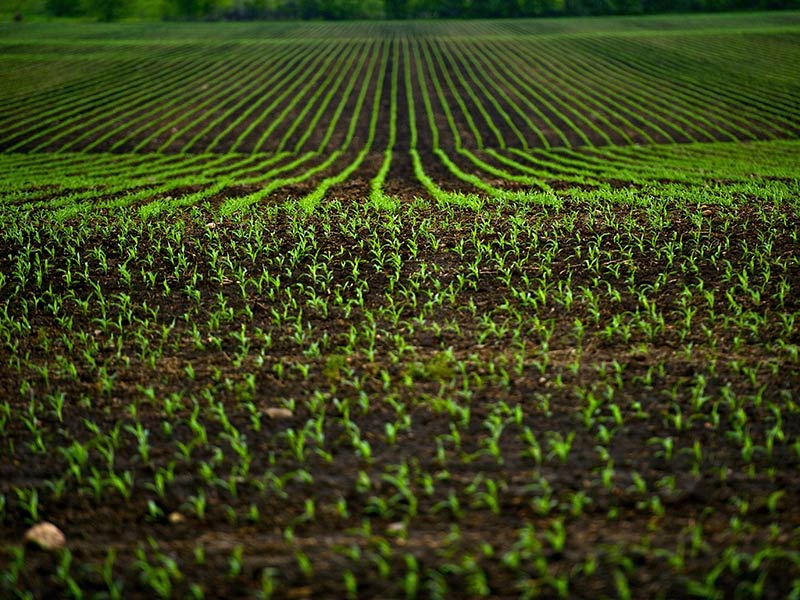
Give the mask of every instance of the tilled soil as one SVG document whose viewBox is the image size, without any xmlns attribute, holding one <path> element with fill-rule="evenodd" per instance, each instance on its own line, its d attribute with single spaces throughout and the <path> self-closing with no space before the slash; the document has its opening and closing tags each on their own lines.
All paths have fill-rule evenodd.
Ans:
<svg viewBox="0 0 800 600">
<path fill-rule="evenodd" d="M 797 490 L 798 332 L 784 320 L 797 313 L 797 286 L 797 212 L 742 198 L 731 206 L 601 206 L 568 202 L 561 208 L 500 207 L 478 212 L 409 202 L 386 215 L 353 203 L 332 202 L 310 217 L 278 208 L 222 220 L 197 208 L 151 224 L 109 213 L 54 229 L 34 220 L 3 235 L 0 265 L 10 274 L 29 244 L 53 249 L 42 284 L 4 285 L 8 312 L 30 326 L 6 336 L 0 385 L 6 400 L 0 492 L 3 496 L 4 591 L 27 590 L 37 597 L 69 596 L 73 584 L 89 595 L 120 588 L 124 597 L 178 596 L 249 597 L 273 588 L 276 597 L 559 596 L 683 597 L 704 584 L 726 597 L 747 596 L 760 587 L 764 597 L 784 598 L 794 586 L 800 515 L 791 499 Z M 27 547 L 20 569 L 12 566 L 28 525 L 41 518 L 66 532 L 68 553 L 50 554 Z M 241 292 L 236 273 L 280 277 L 257 292 L 253 281 Z M 85 257 L 88 278 L 64 279 L 76 252 Z M 747 293 L 737 274 L 746 272 L 761 295 Z M 151 288 L 139 273 L 143 265 L 159 279 Z M 46 299 L 62 298 L 63 310 L 53 316 Z M 129 255 L 130 286 L 118 276 Z M 183 291 L 194 277 L 200 301 Z M 26 494 L 37 491 L 35 516 Z M 144 452 L 135 429 L 147 432 Z M 82 463 L 75 444 L 89 450 Z"/>
</svg>

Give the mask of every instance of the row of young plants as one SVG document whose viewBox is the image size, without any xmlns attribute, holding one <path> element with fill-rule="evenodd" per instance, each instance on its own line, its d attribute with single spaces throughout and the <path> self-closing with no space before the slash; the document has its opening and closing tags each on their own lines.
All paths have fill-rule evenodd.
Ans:
<svg viewBox="0 0 800 600">
<path fill-rule="evenodd" d="M 255 206 L 225 215 L 202 203 L 185 209 L 171 206 L 157 220 L 109 207 L 57 219 L 42 205 L 5 203 L 0 231 L 0 388 L 0 536 L 3 548 L 0 591 L 29 598 L 56 589 L 70 597 L 213 597 L 244 589 L 264 597 L 312 594 L 331 597 L 588 596 L 790 597 L 800 595 L 800 544 L 792 495 L 800 462 L 797 395 L 800 391 L 797 180 L 764 186 L 654 188 L 634 197 L 626 190 L 596 190 L 552 205 L 472 198 L 472 209 L 441 201 L 375 205 L 333 201 L 317 204 L 310 213 L 302 201 Z M 68 548 L 55 555 L 36 552 L 20 543 L 27 525 L 49 519 L 66 531 Z"/>
<path fill-rule="evenodd" d="M 299 182 L 319 180 L 315 174 L 331 166 L 337 157 L 313 168 L 311 154 L 296 156 L 287 152 L 276 154 L 240 155 L 152 155 L 123 154 L 0 155 L 0 187 L 4 205 L 27 209 L 48 209 L 62 218 L 93 209 L 136 206 L 143 216 L 154 215 L 166 209 L 227 199 L 227 210 L 281 193 L 281 188 Z M 684 193 L 686 185 L 707 182 L 709 172 L 728 190 L 765 198 L 781 199 L 794 193 L 791 181 L 797 156 L 797 142 L 784 141 L 747 144 L 688 144 L 631 148 L 619 147 L 523 151 L 515 149 L 477 153 L 491 171 L 514 171 L 517 182 L 523 176 L 534 188 L 532 192 L 521 189 L 513 193 L 494 187 L 495 194 L 525 202 L 557 203 L 563 194 L 576 197 L 601 194 L 610 187 L 628 186 L 629 191 L 654 189 L 677 194 Z M 398 134 L 395 105 L 382 157 L 376 142 L 369 156 L 380 156 L 371 163 L 378 166 L 365 193 L 378 205 L 394 202 L 383 192 L 391 166 L 399 160 L 392 148 Z M 466 186 L 461 178 L 436 174 L 439 184 L 426 172 L 415 134 L 409 143 L 418 160 L 417 176 L 427 192 L 441 201 L 464 203 L 478 196 L 447 192 L 439 185 Z M 358 154 L 346 153 L 359 159 L 320 184 L 329 195 L 337 182 L 363 166 L 364 149 Z M 410 81 L 410 73 L 390 72 L 388 86 L 398 88 L 404 77 Z M 335 130 L 330 123 L 321 143 L 327 143 Z M 488 189 L 484 183 L 472 177 L 475 191 Z M 345 107 L 341 101 L 336 113 L 340 119 Z M 371 98 L 372 105 L 380 103 L 381 93 Z M 320 196 L 312 184 L 308 193 Z M 313 172 L 304 178 L 303 167 Z M 388 52 L 399 53 L 398 46 Z"/>
<path fill-rule="evenodd" d="M 352 79 L 363 80 L 370 60 L 388 51 L 412 71 L 413 107 L 406 107 L 401 84 L 393 91 L 400 122 L 407 126 L 409 109 L 424 113 L 426 105 L 440 118 L 441 144 L 449 152 L 537 148 L 790 138 L 797 137 L 796 47 L 784 28 L 727 31 L 723 29 L 610 33 L 599 24 L 595 34 L 520 35 L 519 25 L 475 23 L 446 26 L 361 24 L 363 31 L 350 37 L 331 33 L 329 37 L 306 36 L 298 25 L 299 39 L 278 37 L 272 25 L 196 30 L 208 34 L 208 38 L 186 39 L 185 24 L 159 27 L 163 40 L 138 40 L 133 34 L 110 46 L 105 39 L 75 40 L 63 33 L 34 40 L 23 33 L 6 32 L 5 70 L 22 60 L 49 60 L 51 70 L 80 57 L 81 70 L 73 79 L 42 89 L 39 76 L 21 81 L 1 98 L 0 145 L 6 152 L 81 151 L 197 153 L 212 152 L 334 152 L 337 147 L 319 148 L 315 125 L 330 122 L 340 93 Z M 389 101 L 378 106 L 378 123 L 389 121 Z M 382 62 L 379 75 L 388 81 L 395 63 Z M 335 141 L 346 136 L 348 122 L 337 122 Z M 417 87 L 417 78 L 426 82 L 427 92 Z M 341 31 L 357 30 L 360 25 L 348 24 Z M 472 169 L 481 165 L 463 156 Z M 410 45 L 408 54 L 396 47 Z"/>
</svg>

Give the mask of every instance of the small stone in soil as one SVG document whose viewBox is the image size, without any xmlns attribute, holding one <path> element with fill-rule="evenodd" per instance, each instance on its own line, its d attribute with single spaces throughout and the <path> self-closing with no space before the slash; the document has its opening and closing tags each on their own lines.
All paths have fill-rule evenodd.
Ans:
<svg viewBox="0 0 800 600">
<path fill-rule="evenodd" d="M 63 532 L 57 527 L 51 523 L 47 522 L 43 522 L 34 526 L 27 531 L 24 538 L 26 543 L 33 544 L 46 551 L 56 551 L 65 548 L 66 544 L 66 538 Z"/>
<path fill-rule="evenodd" d="M 293 414 L 291 410 L 283 408 L 268 408 L 264 410 L 264 414 L 271 419 L 281 419 L 292 418 Z"/>
</svg>

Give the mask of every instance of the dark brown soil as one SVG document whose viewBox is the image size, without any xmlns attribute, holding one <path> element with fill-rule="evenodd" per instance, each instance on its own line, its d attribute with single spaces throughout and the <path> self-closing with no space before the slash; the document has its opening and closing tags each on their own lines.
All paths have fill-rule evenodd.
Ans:
<svg viewBox="0 0 800 600">
<path fill-rule="evenodd" d="M 65 530 L 72 559 L 70 575 L 87 595 L 108 589 L 100 574 L 109 549 L 117 553 L 112 572 L 128 597 L 152 597 L 156 593 L 143 568 L 177 564 L 180 575 L 169 576 L 172 596 L 184 597 L 198 585 L 208 597 L 252 597 L 261 587 L 264 570 L 274 574 L 277 597 L 346 597 L 345 573 L 353 574 L 360 597 L 403 597 L 417 572 L 420 595 L 516 597 L 526 589 L 555 598 L 559 576 L 569 583 L 569 597 L 584 598 L 619 595 L 624 584 L 634 597 L 685 597 L 689 581 L 701 581 L 718 568 L 715 586 L 725 597 L 747 595 L 745 586 L 764 578 L 763 597 L 786 597 L 798 566 L 768 548 L 797 551 L 800 516 L 796 506 L 798 456 L 789 443 L 800 435 L 800 418 L 785 402 L 800 394 L 799 364 L 773 342 L 800 343 L 797 333 L 783 334 L 778 316 L 800 310 L 796 294 L 778 305 L 779 280 L 798 290 L 800 269 L 773 272 L 759 303 L 734 293 L 744 309 L 766 318 L 756 333 L 709 314 L 701 293 L 689 300 L 710 334 L 695 326 L 681 338 L 681 292 L 686 286 L 718 291 L 718 310 L 726 312 L 722 264 L 688 257 L 716 254 L 739 272 L 770 237 L 769 264 L 797 260 L 798 214 L 742 201 L 733 207 L 672 207 L 662 213 L 669 229 L 657 229 L 647 208 L 601 207 L 567 202 L 562 209 L 435 210 L 411 203 L 385 216 L 352 203 L 331 203 L 312 216 L 285 213 L 221 220 L 199 210 L 169 216 L 177 223 L 139 223 L 108 214 L 81 226 L 84 256 L 101 247 L 109 259 L 108 275 L 90 260 L 89 274 L 107 298 L 128 294 L 138 320 L 146 307 L 159 312 L 148 327 L 137 321 L 118 331 L 66 300 L 74 332 L 84 331 L 100 346 L 95 358 L 113 378 L 112 388 L 103 393 L 97 369 L 76 355 L 76 377 L 57 370 L 54 360 L 66 352 L 60 333 L 66 333 L 42 304 L 29 309 L 30 335 L 13 335 L 0 354 L 3 365 L 22 364 L 0 374 L 0 389 L 11 411 L 2 442 L 0 489 L 7 503 L 0 527 L 7 566 L 32 519 L 14 489 L 37 489 L 39 515 Z M 347 294 L 352 261 L 363 264 L 364 305 L 351 311 L 303 309 L 311 340 L 330 340 L 318 357 L 292 339 L 293 326 L 273 322 L 283 302 L 251 291 L 246 302 L 233 281 L 214 282 L 209 246 L 232 258 L 228 278 L 240 267 L 254 273 L 296 248 L 305 231 L 315 243 L 281 274 L 281 290 L 319 288 L 323 280 L 309 278 L 308 266 L 320 260 L 333 272 L 331 291 Z M 551 268 L 553 277 L 599 294 L 597 323 L 584 297 L 570 307 L 548 302 L 534 311 L 513 299 L 492 259 L 483 261 L 476 278 L 466 268 L 482 247 L 499 256 L 513 220 L 525 222 L 509 257 L 533 255 L 510 270 L 511 286 Z M 16 586 L 47 598 L 68 594 L 60 557 L 28 548 Z M 664 329 L 652 339 L 635 330 L 629 340 L 602 333 L 617 315 L 624 320 L 643 308 L 623 283 L 630 276 L 637 290 L 664 280 L 648 297 L 664 317 Z M 86 477 L 108 472 L 89 424 L 103 432 L 119 431 L 113 472 L 130 474 L 134 485 L 128 498 L 108 487 L 97 497 Z M 123 240 L 133 232 L 140 240 L 132 272 L 152 253 L 152 271 L 166 277 L 173 291 L 167 295 L 137 283 L 126 287 L 114 273 L 125 257 Z M 5 234 L 0 251 L 2 271 L 9 274 L 30 239 L 42 248 L 63 246 L 63 231 L 27 228 L 21 239 Z M 401 308 L 400 326 L 380 321 L 372 359 L 360 341 L 352 352 L 344 349 L 351 327 L 360 331 L 391 297 Z M 57 296 L 92 297 L 88 282 L 63 280 L 64 256 L 56 251 L 44 287 Z M 782 434 L 771 453 L 745 455 L 731 425 L 745 417 L 748 437 L 762 447 L 776 425 L 772 406 L 783 406 Z M 400 286 L 389 292 L 387 273 L 372 267 L 371 240 L 398 245 Z M 320 444 L 310 442 L 302 461 L 292 453 L 286 432 L 303 430 L 317 417 L 320 398 L 327 406 Z M 236 367 L 236 331 L 270 331 L 274 342 L 258 364 L 255 349 Z M 683 251 L 671 265 L 657 246 L 634 249 L 640 231 L 620 229 L 620 223 L 640 223 L 643 238 L 683 239 Z M 175 280 L 167 248 L 152 248 L 178 226 L 190 264 Z M 424 311 L 426 322 L 412 321 L 435 290 L 455 284 L 460 276 L 471 282 L 450 301 Z M 601 407 L 588 427 L 584 422 L 585 392 L 599 396 L 612 390 L 620 421 Z M 87 443 L 91 453 L 81 483 L 71 474 L 61 448 Z M 482 338 L 484 318 L 502 326 L 515 316 L 521 310 L 523 338 L 515 342 L 510 331 Z M 599 287 L 585 261 L 589 247 L 598 245 L 610 270 L 619 258 L 621 271 L 603 270 Z M 197 409 L 208 439 L 184 459 L 179 448 L 197 438 L 187 422 Z M 139 331 L 155 346 L 166 327 L 162 354 L 152 364 L 127 331 Z M 23 417 L 32 401 L 47 451 L 39 452 Z M 419 280 L 423 267 L 429 274 L 415 310 L 398 292 Z M 218 297 L 224 298 L 234 317 L 216 331 L 209 327 Z M 546 440 L 576 435 L 564 462 L 553 455 Z M 230 435 L 245 437 L 251 459 L 244 477 Z M 130 430 L 138 422 L 149 432 L 150 455 L 145 461 Z M 543 447 L 541 463 L 526 453 L 523 430 L 529 427 Z M 192 322 L 222 344 L 200 350 L 192 341 Z M 201 275 L 199 305 L 180 292 L 194 271 Z M 265 235 L 271 248 L 253 264 L 244 247 Z M 61 422 L 46 406 L 55 390 L 67 396 Z M 7 309 L 14 314 L 40 293 L 28 286 Z M 372 449 L 368 458 L 350 443 L 353 424 Z M 161 495 L 153 487 L 157 472 L 172 468 L 173 476 Z M 367 182 L 355 179 L 335 192 L 363 196 Z M 707 405 L 691 404 L 697 378 L 703 378 Z M 492 455 L 490 424 L 506 423 Z M 385 424 L 409 422 L 390 443 Z M 575 319 L 587 324 L 583 344 L 575 343 Z M 731 390 L 741 401 L 741 416 L 724 400 Z M 408 469 L 408 493 L 391 478 Z M 202 492 L 208 503 L 199 515 L 191 501 Z M 173 393 L 180 401 L 170 416 L 163 401 Z M 746 562 L 736 567 L 724 557 L 735 550 Z M 401 335 L 410 349 L 399 356 L 394 334 Z M 699 210 L 707 212 L 699 231 L 690 219 Z M 673 440 L 670 457 L 653 438 Z M 562 525 L 566 536 L 563 548 L 552 540 Z M 535 323 L 553 330 L 547 345 Z M 294 405 L 285 415 L 270 416 L 270 409 Z M 604 485 L 601 472 L 611 463 L 614 475 Z M 682 426 L 670 419 L 677 407 L 684 413 Z M 53 365 L 47 380 L 33 366 Z M 617 300 L 604 292 L 607 283 L 622 294 Z M 556 247 L 545 266 L 541 249 Z M 202 474 L 201 464 L 211 465 L 212 480 Z M 303 516 L 313 500 L 314 518 Z M 211 407 L 224 406 L 224 421 Z M 633 247 L 630 261 L 619 252 Z M 455 252 L 466 241 L 463 259 Z"/>
</svg>

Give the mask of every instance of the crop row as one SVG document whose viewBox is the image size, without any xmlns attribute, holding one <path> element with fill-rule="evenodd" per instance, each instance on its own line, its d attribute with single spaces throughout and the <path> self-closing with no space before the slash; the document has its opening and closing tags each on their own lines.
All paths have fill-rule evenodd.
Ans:
<svg viewBox="0 0 800 600">
<path fill-rule="evenodd" d="M 472 23 L 445 30 L 423 25 L 364 25 L 361 34 L 296 40 L 278 37 L 273 26 L 238 28 L 240 39 L 223 27 L 217 36 L 201 42 L 168 35 L 160 41 L 124 39 L 113 44 L 91 40 L 2 40 L 9 51 L 1 60 L 32 64 L 34 75 L 64 65 L 66 74 L 43 86 L 41 77 L 18 75 L 19 86 L 0 95 L 0 145 L 6 155 L 56 153 L 69 162 L 78 154 L 149 155 L 156 166 L 172 164 L 170 182 L 196 176 L 193 160 L 206 156 L 204 178 L 213 179 L 213 195 L 224 189 L 238 198 L 229 208 L 243 207 L 283 189 L 314 204 L 334 187 L 356 177 L 368 180 L 367 195 L 379 200 L 398 174 L 415 173 L 416 192 L 441 197 L 454 190 L 500 196 L 521 191 L 549 192 L 552 181 L 591 184 L 598 163 L 589 150 L 613 147 L 612 153 L 642 145 L 793 139 L 800 133 L 796 68 L 800 60 L 791 33 L 767 28 L 730 32 L 723 29 L 559 35 L 520 35 L 517 25 Z M 97 162 L 111 159 L 85 157 L 87 171 Z M 235 178 L 238 191 L 228 190 Z"/>
<path fill-rule="evenodd" d="M 86 81 L 21 98 L 18 91 L 1 104 L 5 112 L 0 129 L 2 147 L 9 151 L 115 151 L 156 152 L 317 151 L 316 141 L 286 131 L 313 129 L 318 112 L 328 119 L 335 109 L 323 100 L 367 71 L 363 58 L 382 54 L 381 44 L 403 45 L 397 57 L 402 66 L 383 64 L 380 69 L 412 70 L 413 108 L 398 102 L 401 123 L 410 108 L 423 109 L 425 90 L 417 87 L 417 74 L 427 82 L 434 112 L 449 117 L 442 125 L 442 145 L 473 148 L 516 148 L 751 139 L 797 135 L 797 88 L 789 73 L 793 73 L 797 57 L 787 54 L 792 45 L 775 44 L 762 51 L 763 37 L 704 36 L 703 42 L 718 63 L 744 53 L 758 56 L 762 63 L 781 66 L 768 82 L 720 75 L 708 77 L 710 68 L 684 49 L 694 40 L 677 37 L 649 36 L 588 40 L 580 38 L 489 40 L 424 38 L 407 33 L 390 41 L 244 42 L 223 49 L 198 45 L 174 49 L 160 58 L 124 59 L 109 52 L 98 61 L 98 74 Z M 346 131 L 347 123 L 337 123 L 337 130 Z"/>
<path fill-rule="evenodd" d="M 0 176 L 4 210 L 39 210 L 54 211 L 61 220 L 91 209 L 134 207 L 146 218 L 177 207 L 209 203 L 228 212 L 255 202 L 292 184 L 309 208 L 364 163 L 365 151 L 351 155 L 349 164 L 328 178 L 315 177 L 309 166 L 313 156 L 288 153 L 247 155 L 235 154 L 181 155 L 97 154 L 0 154 Z M 564 193 L 573 197 L 593 197 L 611 186 L 682 193 L 686 185 L 704 183 L 710 172 L 730 190 L 759 197 L 772 194 L 773 200 L 788 197 L 796 191 L 792 182 L 799 150 L 797 142 L 783 141 L 742 145 L 714 144 L 691 144 L 638 147 L 567 148 L 524 152 L 517 149 L 475 153 L 485 165 L 493 164 L 536 182 L 538 188 L 531 192 L 521 191 L 511 194 L 475 180 L 475 189 L 488 189 L 498 195 L 525 201 L 560 203 Z M 395 126 L 390 126 L 390 133 L 371 179 L 358 192 L 381 206 L 393 203 L 382 190 L 397 154 L 391 151 L 392 136 L 398 135 Z M 417 151 L 419 196 L 431 195 L 444 202 L 479 202 L 478 195 L 446 192 L 425 173 L 437 155 Z M 439 176 L 439 180 L 458 188 L 463 182 L 454 176 Z M 393 89 L 400 84 L 395 70 L 388 85 Z M 775 183 L 755 183 L 754 178 L 775 179 Z M 329 165 L 339 157 L 338 153 L 327 159 Z M 371 142 L 375 154 L 381 147 Z M 312 180 L 304 189 L 297 185 Z"/>
</svg>

